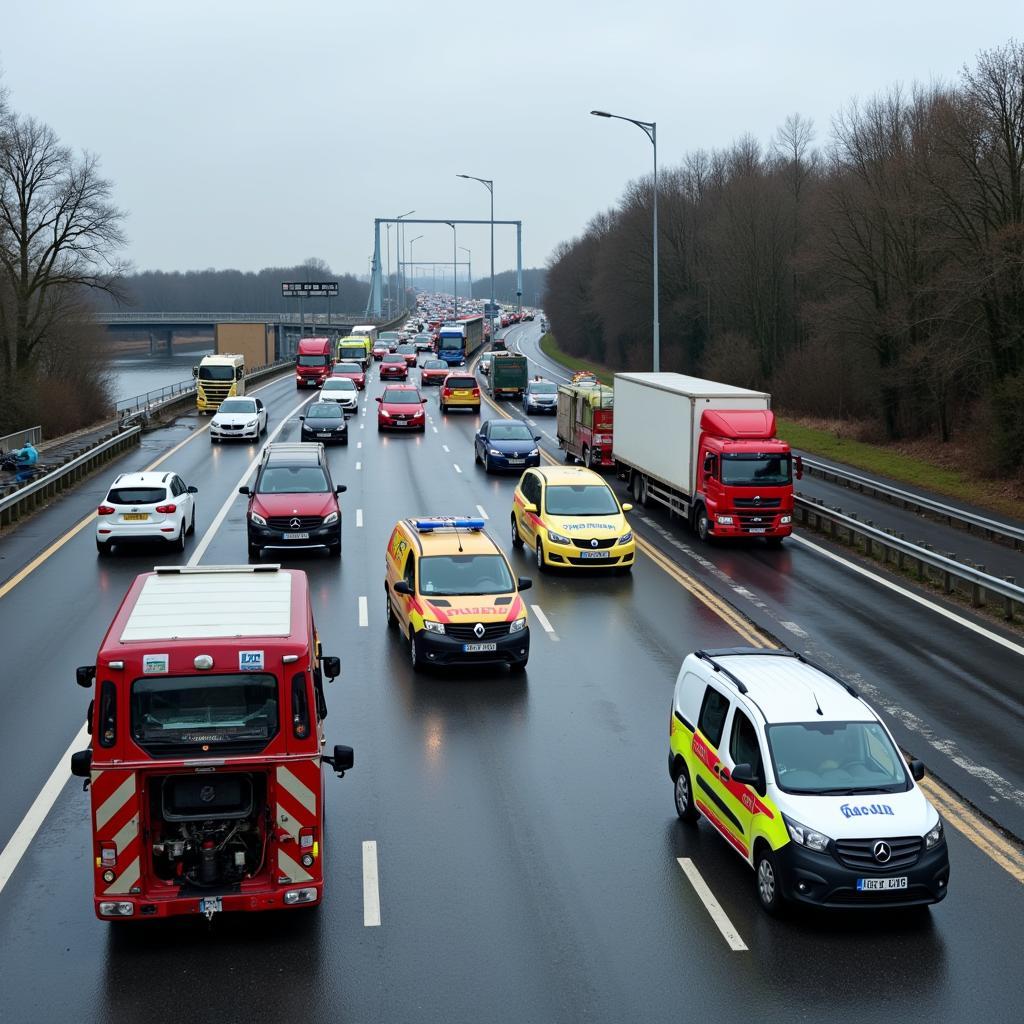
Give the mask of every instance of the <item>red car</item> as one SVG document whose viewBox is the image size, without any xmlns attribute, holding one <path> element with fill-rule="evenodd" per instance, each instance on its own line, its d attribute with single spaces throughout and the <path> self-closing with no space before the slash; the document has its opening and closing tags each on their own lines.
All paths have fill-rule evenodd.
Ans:
<svg viewBox="0 0 1024 1024">
<path fill-rule="evenodd" d="M 410 343 L 404 343 L 399 345 L 396 351 L 404 356 L 409 367 L 415 367 L 417 364 L 418 352 L 414 344 Z"/>
<path fill-rule="evenodd" d="M 373 345 L 371 354 L 374 361 L 381 361 L 384 355 L 388 354 L 391 351 L 387 343 L 379 341 Z"/>
<path fill-rule="evenodd" d="M 355 362 L 339 362 L 334 365 L 331 375 L 333 377 L 345 377 L 353 380 L 359 390 L 365 389 L 365 372 L 361 366 Z"/>
<path fill-rule="evenodd" d="M 421 369 L 420 378 L 420 383 L 421 387 L 443 384 L 445 379 L 450 372 L 450 368 L 448 364 L 445 360 L 435 359 L 430 359 L 425 361 Z"/>
<path fill-rule="evenodd" d="M 388 353 L 382 357 L 379 375 L 381 380 L 394 379 L 405 381 L 408 377 L 409 366 L 404 355 L 399 353 Z"/>
<path fill-rule="evenodd" d="M 426 402 L 426 398 L 421 398 L 417 386 L 409 384 L 387 386 L 382 396 L 377 397 L 376 401 L 379 405 L 378 416 L 378 433 L 388 429 L 402 429 L 425 432 L 425 413 L 423 406 Z"/>
</svg>

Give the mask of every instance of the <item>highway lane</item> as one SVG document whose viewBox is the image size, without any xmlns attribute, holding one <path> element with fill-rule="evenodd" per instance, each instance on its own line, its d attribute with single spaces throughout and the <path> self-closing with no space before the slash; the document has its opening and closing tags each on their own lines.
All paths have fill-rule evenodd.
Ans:
<svg viewBox="0 0 1024 1024">
<path fill-rule="evenodd" d="M 343 675 L 328 688 L 328 741 L 354 744 L 357 768 L 342 781 L 328 780 L 327 899 L 320 911 L 112 928 L 91 917 L 86 795 L 68 784 L 0 899 L 0 1020 L 50 1020 L 73 1009 L 80 1020 L 274 1020 L 294 1016 L 371 1021 L 613 1021 L 686 1017 L 788 1021 L 798 1012 L 844 1022 L 886 1012 L 903 1021 L 1015 1021 L 1024 986 L 1016 966 L 1022 886 L 950 829 L 953 882 L 947 902 L 927 914 L 824 917 L 803 915 L 779 924 L 759 913 L 750 872 L 705 825 L 687 828 L 675 821 L 665 763 L 669 698 L 680 658 L 693 647 L 736 643 L 735 633 L 646 558 L 630 578 L 538 576 L 526 555 L 513 554 L 513 566 L 537 584 L 525 597 L 543 609 L 559 639 L 548 637 L 533 615 L 531 664 L 524 679 L 499 671 L 414 677 L 403 644 L 385 631 L 381 604 L 384 543 L 395 518 L 406 514 L 485 511 L 503 544 L 514 479 L 486 476 L 471 463 L 472 415 L 438 416 L 434 394 L 428 406 L 440 433 L 414 437 L 377 437 L 371 411 L 347 448 L 329 452 L 335 479 L 346 484 L 343 559 L 288 558 L 309 573 L 324 650 L 342 655 Z M 692 857 L 750 951 L 731 953 L 678 865 L 677 857 Z M 69 543 L 52 558 L 80 604 L 94 600 L 105 564 Z M 193 469 L 203 494 L 228 495 L 245 466 L 244 451 L 214 450 L 203 439 L 186 447 L 199 462 L 226 451 L 232 465 Z M 364 928 L 359 857 L 364 839 L 379 844 L 382 924 Z M 205 554 L 207 564 L 244 559 L 244 499 L 236 499 Z M 58 745 L 63 749 L 84 713 L 85 698 L 68 668 L 38 700 L 67 704 L 71 717 Z M 74 649 L 70 667 L 92 657 L 113 607 L 93 621 L 72 621 L 61 641 Z M 15 660 L 23 670 L 48 635 L 39 619 L 25 627 Z M 5 780 L 22 773 L 8 746 L 0 746 Z M 296 402 L 290 390 L 275 401 L 276 416 Z M 367 626 L 359 626 L 359 597 L 370 604 Z M 133 557 L 117 587 L 146 563 Z M 220 505 L 204 497 L 205 523 Z M 39 964 L 54 968 L 40 986 Z"/>
<path fill-rule="evenodd" d="M 1024 706 L 1021 695 L 1021 638 L 960 607 L 928 594 L 928 602 L 957 616 L 955 624 L 904 595 L 884 588 L 823 553 L 832 550 L 844 560 L 847 553 L 812 534 L 811 545 L 790 541 L 781 550 L 770 550 L 758 542 L 702 545 L 690 531 L 658 507 L 632 513 L 637 532 L 785 645 L 804 652 L 855 682 L 888 713 L 888 721 L 903 746 L 921 758 L 947 783 L 1017 836 L 1024 836 Z M 528 324 L 510 330 L 509 347 L 519 347 L 554 377 L 555 366 L 536 348 L 540 329 Z M 551 457 L 562 460 L 546 418 L 536 417 L 534 422 Z M 972 623 L 1018 646 L 1011 652 L 960 623 Z M 521 407 L 505 401 L 500 407 L 508 414 L 523 417 Z M 879 577 L 910 587 L 879 568 L 871 569 Z M 621 483 L 616 483 L 622 500 L 630 500 Z"/>
</svg>

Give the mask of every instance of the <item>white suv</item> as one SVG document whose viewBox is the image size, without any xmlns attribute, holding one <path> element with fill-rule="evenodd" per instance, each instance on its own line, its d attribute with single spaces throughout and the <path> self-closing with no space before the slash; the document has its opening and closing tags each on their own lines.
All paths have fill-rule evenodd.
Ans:
<svg viewBox="0 0 1024 1024">
<path fill-rule="evenodd" d="M 319 398 L 319 402 L 335 402 L 340 405 L 344 412 L 353 413 L 357 411 L 358 405 L 358 389 L 354 381 L 346 377 L 330 377 L 324 383 Z"/>
<path fill-rule="evenodd" d="M 163 540 L 180 552 L 185 549 L 185 537 L 195 530 L 195 486 L 187 486 L 175 472 L 122 473 L 115 479 L 98 511 L 96 543 L 98 553 L 102 556 L 108 554 L 114 545 L 143 541 Z"/>
</svg>

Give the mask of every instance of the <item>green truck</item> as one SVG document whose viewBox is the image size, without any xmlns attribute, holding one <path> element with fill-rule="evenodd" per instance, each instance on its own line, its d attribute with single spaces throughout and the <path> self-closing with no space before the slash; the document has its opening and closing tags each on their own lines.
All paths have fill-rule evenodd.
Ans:
<svg viewBox="0 0 1024 1024">
<path fill-rule="evenodd" d="M 528 380 L 528 364 L 525 356 L 500 351 L 494 353 L 490 371 L 491 393 L 495 398 L 510 397 L 521 399 Z"/>
</svg>

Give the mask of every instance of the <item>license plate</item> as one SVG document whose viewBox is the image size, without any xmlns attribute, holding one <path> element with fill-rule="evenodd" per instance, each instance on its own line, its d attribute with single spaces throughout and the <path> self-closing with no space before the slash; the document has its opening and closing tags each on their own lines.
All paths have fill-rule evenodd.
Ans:
<svg viewBox="0 0 1024 1024">
<path fill-rule="evenodd" d="M 123 520 L 128 521 L 145 521 L 149 519 L 149 513 L 127 513 L 122 516 Z"/>
<path fill-rule="evenodd" d="M 453 392 L 453 397 L 463 398 L 471 396 L 471 392 L 464 390 L 457 390 Z"/>
<path fill-rule="evenodd" d="M 521 458 L 508 458 L 507 461 L 509 465 L 520 465 L 524 464 L 526 460 Z"/>
<path fill-rule="evenodd" d="M 609 557 L 609 552 L 605 551 L 580 551 L 580 557 L 586 559 L 605 559 Z"/>
<path fill-rule="evenodd" d="M 287 532 L 283 534 L 283 539 L 288 540 L 302 540 L 309 539 L 309 532 Z"/>
<path fill-rule="evenodd" d="M 496 643 L 470 643 L 462 645 L 464 653 L 496 652 L 497 647 Z"/>
<path fill-rule="evenodd" d="M 857 891 L 881 891 L 904 890 L 908 888 L 908 877 L 891 877 L 889 878 L 863 878 L 857 880 Z"/>
<path fill-rule="evenodd" d="M 327 438 L 331 437 L 331 432 L 318 432 L 315 436 L 322 438 Z"/>
<path fill-rule="evenodd" d="M 752 534 L 763 534 L 767 532 L 767 528 L 751 528 L 748 532 Z"/>
<path fill-rule="evenodd" d="M 210 914 L 222 911 L 222 897 L 208 897 L 199 900 L 199 912 L 202 914 Z"/>
</svg>

